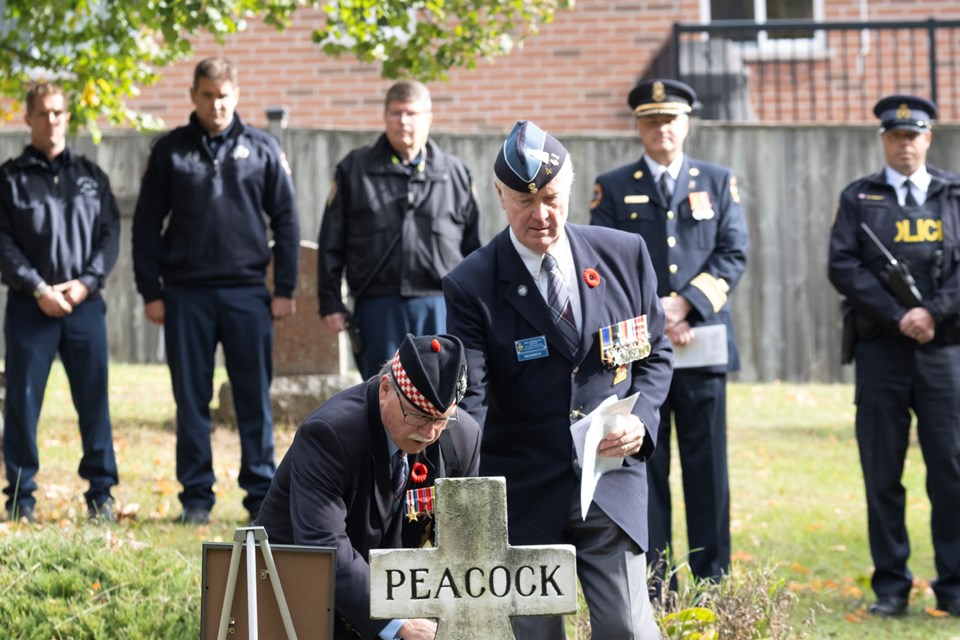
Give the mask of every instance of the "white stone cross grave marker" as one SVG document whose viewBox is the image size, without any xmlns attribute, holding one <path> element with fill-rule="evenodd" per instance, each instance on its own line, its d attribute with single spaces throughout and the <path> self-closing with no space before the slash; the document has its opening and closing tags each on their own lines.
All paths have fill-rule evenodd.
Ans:
<svg viewBox="0 0 960 640">
<path fill-rule="evenodd" d="M 436 547 L 424 549 L 372 550 L 370 554 L 371 615 L 373 619 L 413 618 L 438 618 L 437 640 L 514 640 L 509 616 L 573 614 L 577 609 L 575 548 L 571 545 L 513 546 L 508 545 L 505 478 L 440 478 L 436 484 Z"/>
</svg>

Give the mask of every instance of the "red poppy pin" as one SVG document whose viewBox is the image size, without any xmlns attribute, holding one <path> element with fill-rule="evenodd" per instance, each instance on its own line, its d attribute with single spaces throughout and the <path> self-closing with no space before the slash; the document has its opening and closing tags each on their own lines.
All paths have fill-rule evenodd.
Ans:
<svg viewBox="0 0 960 640">
<path fill-rule="evenodd" d="M 413 482 L 418 483 L 424 482 L 427 478 L 428 474 L 428 470 L 424 464 L 420 462 L 415 462 L 411 470 L 410 477 Z"/>
<path fill-rule="evenodd" d="M 600 277 L 598 273 L 595 269 L 591 268 L 586 268 L 583 273 L 583 277 L 586 283 L 589 287 L 593 288 L 597 287 L 600 283 Z"/>
</svg>

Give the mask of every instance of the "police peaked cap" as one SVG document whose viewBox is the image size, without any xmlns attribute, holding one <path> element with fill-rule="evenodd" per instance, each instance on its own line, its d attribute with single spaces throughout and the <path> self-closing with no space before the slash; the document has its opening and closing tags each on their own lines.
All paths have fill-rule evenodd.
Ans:
<svg viewBox="0 0 960 640">
<path fill-rule="evenodd" d="M 494 173 L 501 182 L 512 190 L 527 193 L 535 193 L 549 183 L 559 173 L 567 156 L 567 151 L 562 144 L 531 121 L 518 121 L 504 143 L 497 156 L 494 167 Z"/>
<path fill-rule="evenodd" d="M 881 132 L 898 129 L 904 129 L 922 133 L 930 130 L 932 126 L 932 121 L 937 118 L 938 109 L 935 103 L 922 97 L 910 95 L 892 95 L 883 98 L 877 102 L 874 108 L 874 113 L 881 121 Z"/>
<path fill-rule="evenodd" d="M 435 417 L 440 417 L 461 400 L 466 390 L 466 359 L 463 345 L 459 339 L 451 335 L 419 336 L 406 334 L 391 363 L 393 378 L 401 394 L 413 405 L 425 414 Z"/>
<path fill-rule="evenodd" d="M 630 92 L 628 96 L 628 103 L 636 117 L 665 114 L 671 115 L 689 114 L 693 109 L 697 101 L 696 93 L 692 87 L 680 81 L 669 79 L 654 79 L 639 83 Z"/>
</svg>

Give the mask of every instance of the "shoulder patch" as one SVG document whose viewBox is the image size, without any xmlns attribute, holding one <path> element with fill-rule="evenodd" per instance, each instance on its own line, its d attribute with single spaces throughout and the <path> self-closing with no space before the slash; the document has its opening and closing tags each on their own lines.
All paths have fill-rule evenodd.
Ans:
<svg viewBox="0 0 960 640">
<path fill-rule="evenodd" d="M 602 188 L 599 183 L 595 183 L 593 190 L 593 197 L 589 205 L 589 207 L 591 210 L 597 207 L 600 203 L 602 199 L 603 195 Z"/>
<path fill-rule="evenodd" d="M 731 197 L 736 203 L 740 204 L 740 199 L 737 181 L 735 176 L 731 176 L 729 185 Z"/>
</svg>

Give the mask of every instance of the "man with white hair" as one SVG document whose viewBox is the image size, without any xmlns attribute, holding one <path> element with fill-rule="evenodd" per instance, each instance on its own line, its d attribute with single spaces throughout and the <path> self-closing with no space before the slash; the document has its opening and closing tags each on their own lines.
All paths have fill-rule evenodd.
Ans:
<svg viewBox="0 0 960 640">
<path fill-rule="evenodd" d="M 642 237 L 613 230 L 566 224 L 574 174 L 572 162 L 563 145 L 532 122 L 518 122 L 495 161 L 496 189 L 510 226 L 466 259 L 443 280 L 449 331 L 464 342 L 468 366 L 468 389 L 460 406 L 483 424 L 480 475 L 506 477 L 510 543 L 514 545 L 565 543 L 576 546 L 578 576 L 589 608 L 592 637 L 598 640 L 626 638 L 660 638 L 647 595 L 645 553 L 647 547 L 646 462 L 654 450 L 659 408 L 669 385 L 672 367 L 671 348 L 664 334 L 664 314 L 657 296 L 654 273 Z M 624 398 L 638 394 L 631 413 L 602 439 L 596 454 L 623 461 L 600 479 L 587 513 L 581 513 L 580 480 L 582 462 L 578 458 L 569 427 L 610 397 Z M 564 638 L 562 617 L 520 617 L 513 619 L 517 639 L 552 640 Z"/>
</svg>

